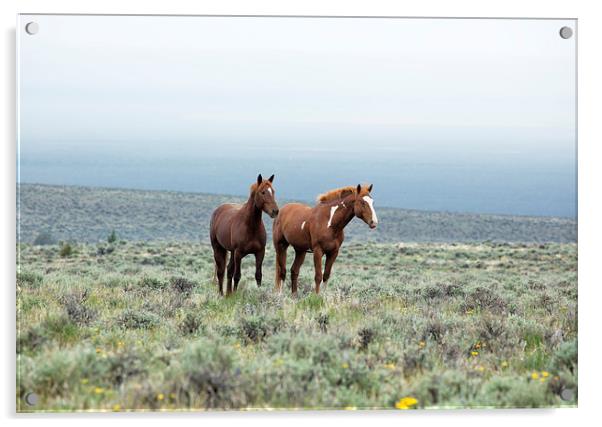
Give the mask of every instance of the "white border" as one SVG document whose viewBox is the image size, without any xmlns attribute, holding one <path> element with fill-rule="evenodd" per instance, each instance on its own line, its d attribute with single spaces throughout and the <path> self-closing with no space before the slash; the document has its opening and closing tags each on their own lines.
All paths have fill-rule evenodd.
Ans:
<svg viewBox="0 0 602 427">
<path fill-rule="evenodd" d="M 3 138 L 0 170 L 2 174 L 1 199 L 3 203 L 0 254 L 3 277 L 3 310 L 2 377 L 4 384 L 1 392 L 2 416 L 8 424 L 41 422 L 51 426 L 86 422 L 88 426 L 103 425 L 108 420 L 119 425 L 139 419 L 150 425 L 159 425 L 172 420 L 181 423 L 240 423 L 265 426 L 287 424 L 297 425 L 325 421 L 360 425 L 378 417 L 378 422 L 388 424 L 408 422 L 426 426 L 431 425 L 462 426 L 480 424 L 491 426 L 514 424 L 579 425 L 595 419 L 602 384 L 600 360 L 602 356 L 599 331 L 602 296 L 601 269 L 597 266 L 600 241 L 602 168 L 600 123 L 602 119 L 601 92 L 602 67 L 599 43 L 602 39 L 602 16 L 595 1 L 519 0 L 478 1 L 474 0 L 428 0 L 410 2 L 375 0 L 264 0 L 223 0 L 219 1 L 163 0 L 128 1 L 124 0 L 20 0 L 3 0 L 0 4 L 3 40 L 2 47 L 2 79 L 4 100 L 0 116 Z M 14 288 L 15 266 L 15 140 L 15 25 L 17 13 L 207 14 L 408 16 L 577 18 L 579 22 L 579 231 L 579 409 L 544 410 L 436 411 L 407 413 L 389 412 L 333 413 L 320 412 L 278 413 L 144 414 L 124 414 L 57 416 L 15 416 L 15 354 L 15 299 Z"/>
</svg>

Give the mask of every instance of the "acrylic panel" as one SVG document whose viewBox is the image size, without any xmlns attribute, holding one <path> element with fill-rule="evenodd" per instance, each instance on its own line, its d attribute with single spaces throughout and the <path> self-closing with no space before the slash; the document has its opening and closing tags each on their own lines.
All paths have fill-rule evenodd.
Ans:
<svg viewBox="0 0 602 427">
<path fill-rule="evenodd" d="M 68 411 L 505 408 L 577 406 L 577 162 L 576 75 L 577 21 L 573 19 L 499 19 L 231 16 L 19 15 L 17 19 L 17 411 Z"/>
</svg>

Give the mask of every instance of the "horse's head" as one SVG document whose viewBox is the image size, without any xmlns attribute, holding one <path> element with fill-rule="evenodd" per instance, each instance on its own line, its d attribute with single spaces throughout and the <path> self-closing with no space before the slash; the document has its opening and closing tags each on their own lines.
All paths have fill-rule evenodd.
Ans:
<svg viewBox="0 0 602 427">
<path fill-rule="evenodd" d="M 274 178 L 273 174 L 269 179 L 265 180 L 263 179 L 261 174 L 258 174 L 257 181 L 254 191 L 254 202 L 257 208 L 268 214 L 271 218 L 275 218 L 278 214 L 279 210 L 278 206 L 275 200 L 275 192 L 272 185 Z"/>
<path fill-rule="evenodd" d="M 364 186 L 358 184 L 355 196 L 354 215 L 364 221 L 372 229 L 377 228 L 378 220 L 373 204 L 373 200 L 370 193 L 374 185 Z"/>
</svg>

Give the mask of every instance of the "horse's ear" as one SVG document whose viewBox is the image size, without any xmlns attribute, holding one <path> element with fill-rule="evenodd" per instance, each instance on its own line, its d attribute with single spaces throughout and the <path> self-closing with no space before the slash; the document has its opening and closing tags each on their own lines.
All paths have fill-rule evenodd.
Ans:
<svg viewBox="0 0 602 427">
<path fill-rule="evenodd" d="M 263 180 L 262 176 L 260 173 L 257 178 L 257 184 L 261 184 Z"/>
<path fill-rule="evenodd" d="M 272 174 L 268 180 L 271 184 L 272 183 L 274 179 L 274 173 L 273 176 Z"/>
<path fill-rule="evenodd" d="M 371 192 L 373 187 L 373 184 L 370 184 L 369 188 L 368 186 L 368 192 Z"/>
<path fill-rule="evenodd" d="M 361 191 L 361 184 L 358 184 L 357 187 L 357 194 L 359 195 Z"/>
</svg>

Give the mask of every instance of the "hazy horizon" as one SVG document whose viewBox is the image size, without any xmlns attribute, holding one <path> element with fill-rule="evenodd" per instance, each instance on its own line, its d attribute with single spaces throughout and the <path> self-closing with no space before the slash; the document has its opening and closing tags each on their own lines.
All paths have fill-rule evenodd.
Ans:
<svg viewBox="0 0 602 427">
<path fill-rule="evenodd" d="M 574 20 L 510 20 L 331 18 L 251 18 L 21 15 L 19 32 L 19 182 L 149 189 L 244 195 L 257 173 L 274 174 L 279 198 L 312 200 L 320 191 L 361 182 L 373 182 L 376 205 L 440 211 L 576 217 L 575 38 L 562 40 L 557 33 L 564 24 L 576 29 Z M 41 31 L 32 37 L 23 32 L 25 22 L 38 21 Z"/>
</svg>

